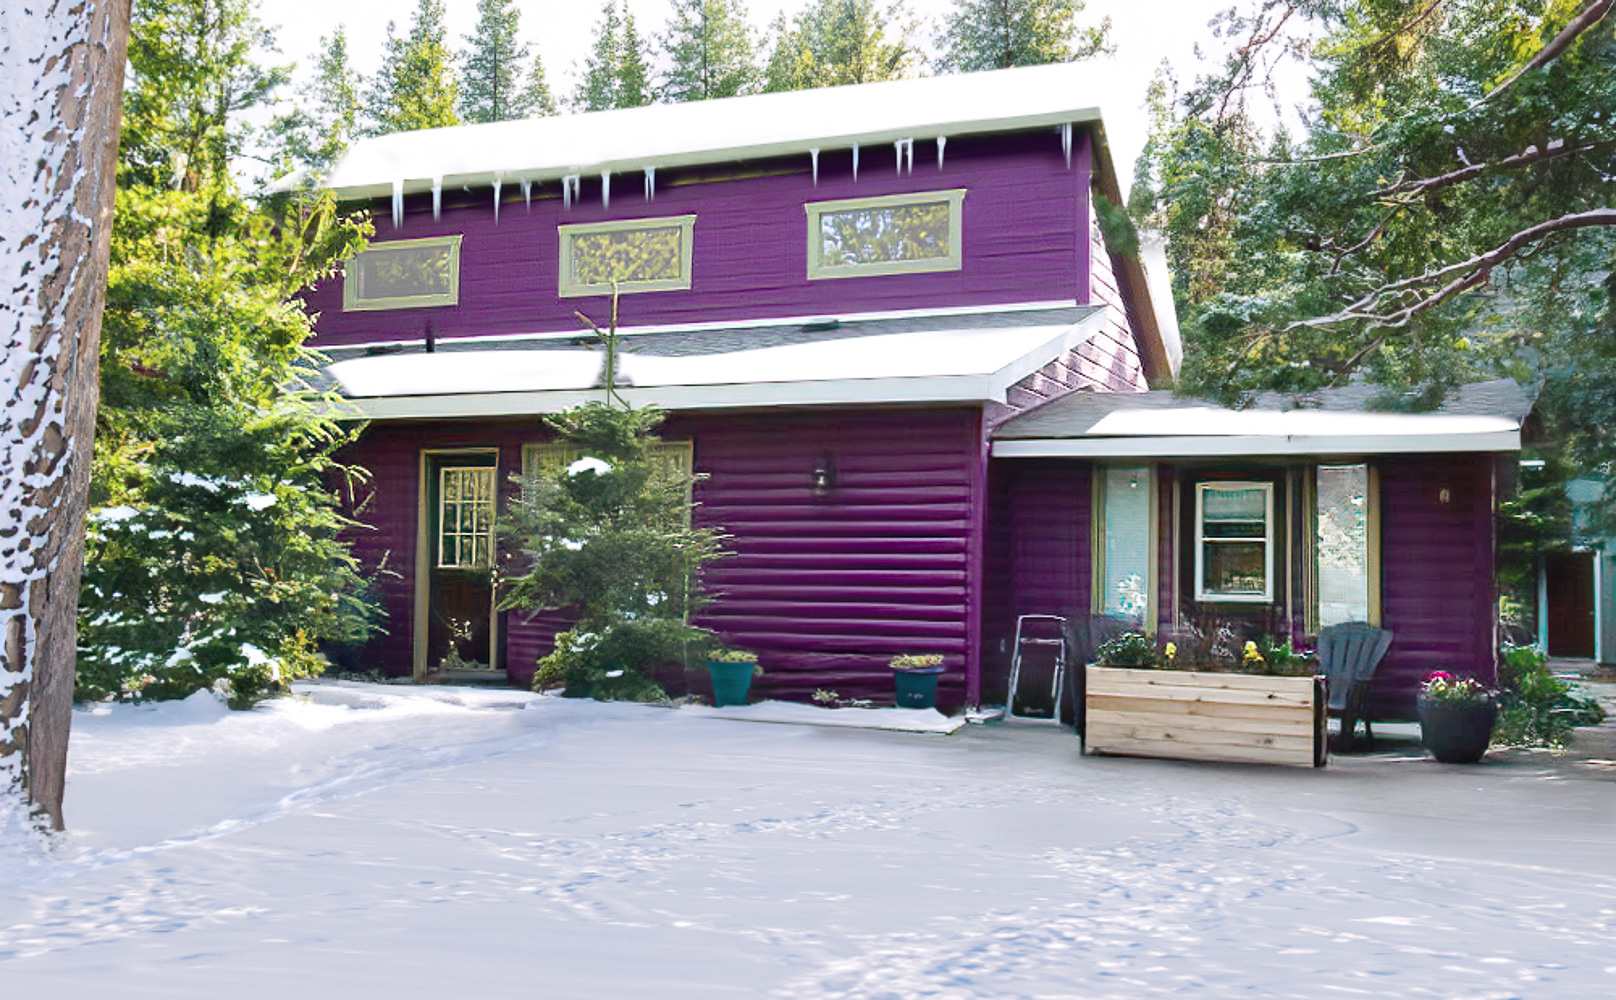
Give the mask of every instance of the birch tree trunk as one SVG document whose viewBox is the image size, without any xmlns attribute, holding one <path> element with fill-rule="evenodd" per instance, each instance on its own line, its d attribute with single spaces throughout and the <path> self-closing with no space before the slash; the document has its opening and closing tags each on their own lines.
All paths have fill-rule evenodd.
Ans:
<svg viewBox="0 0 1616 1000">
<path fill-rule="evenodd" d="M 76 619 L 96 405 L 100 327 L 105 294 L 130 0 L 4 0 L 0 5 L 0 358 L 0 826 L 22 815 L 60 829 L 75 666 Z"/>
</svg>

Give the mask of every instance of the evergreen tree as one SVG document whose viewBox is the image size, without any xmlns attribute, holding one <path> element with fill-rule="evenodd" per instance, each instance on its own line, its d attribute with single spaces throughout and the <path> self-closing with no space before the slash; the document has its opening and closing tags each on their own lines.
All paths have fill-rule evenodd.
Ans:
<svg viewBox="0 0 1616 1000">
<path fill-rule="evenodd" d="M 623 0 L 622 37 L 617 70 L 615 106 L 619 108 L 639 107 L 651 103 L 651 87 L 645 43 L 639 36 L 634 19 Z"/>
<path fill-rule="evenodd" d="M 596 29 L 595 41 L 590 54 L 586 59 L 572 103 L 576 111 L 596 111 L 617 107 L 617 93 L 622 41 L 621 37 L 622 27 L 616 4 L 607 3 Z"/>
<path fill-rule="evenodd" d="M 557 103 L 549 85 L 541 53 L 535 53 L 521 101 L 527 115 L 544 117 L 557 115 L 558 111 Z"/>
<path fill-rule="evenodd" d="M 937 67 L 944 72 L 965 72 L 1074 61 L 1113 51 L 1109 41 L 1110 21 L 1107 17 L 1096 25 L 1079 29 L 1077 21 L 1086 6 L 1084 0 L 957 0 L 938 44 L 941 51 Z"/>
<path fill-rule="evenodd" d="M 663 56 L 669 67 L 663 79 L 660 93 L 664 100 L 678 102 L 735 96 L 752 92 L 759 83 L 755 46 L 743 0 L 673 0 L 673 7 L 667 32 L 660 43 Z"/>
<path fill-rule="evenodd" d="M 904 77 L 915 68 L 917 54 L 909 39 L 915 28 L 900 0 L 884 3 L 879 0 L 814 0 L 791 21 L 782 15 L 773 23 L 774 42 L 765 70 L 765 91 L 778 91 L 882 81 Z"/>
<path fill-rule="evenodd" d="M 528 105 L 529 91 L 521 85 L 522 68 L 529 56 L 529 47 L 520 41 L 520 11 L 511 0 L 477 0 L 478 20 L 473 33 L 466 38 L 469 48 L 463 57 L 459 99 L 461 117 L 468 122 L 486 123 L 526 117 L 534 112 Z"/>
<path fill-rule="evenodd" d="M 313 182 L 340 157 L 359 130 L 360 100 L 360 81 L 350 65 L 345 28 L 340 25 L 331 35 L 322 37 L 313 78 L 300 86 L 298 102 L 292 110 L 276 118 L 272 126 L 272 133 L 279 146 L 278 165 L 281 169 L 303 169 Z"/>
<path fill-rule="evenodd" d="M 456 111 L 458 89 L 447 44 L 443 0 L 418 0 L 409 33 L 400 39 L 392 23 L 388 25 L 382 66 L 368 95 L 367 104 L 373 135 L 450 126 L 460 123 Z"/>
<path fill-rule="evenodd" d="M 259 91 L 258 42 L 246 0 L 198 0 L 215 18 L 173 18 L 173 0 L 138 4 L 132 28 L 130 105 L 112 241 L 102 344 L 102 403 L 98 412 L 81 613 L 78 686 L 80 697 L 171 697 L 218 685 L 241 705 L 318 668 L 317 647 L 321 642 L 361 640 L 373 625 L 363 578 L 340 535 L 350 526 L 329 486 L 345 472 L 333 457 L 350 435 L 327 415 L 323 396 L 298 388 L 316 362 L 305 346 L 312 324 L 297 295 L 358 249 L 369 224 L 339 217 L 330 195 L 282 198 L 273 212 L 241 197 L 227 159 L 204 154 L 172 172 L 153 155 L 177 136 L 227 144 L 229 128 L 192 129 L 226 106 L 216 95 Z"/>
</svg>

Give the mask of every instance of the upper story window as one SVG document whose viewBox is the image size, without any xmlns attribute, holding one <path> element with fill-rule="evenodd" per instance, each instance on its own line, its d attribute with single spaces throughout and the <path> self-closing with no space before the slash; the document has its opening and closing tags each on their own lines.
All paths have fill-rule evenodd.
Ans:
<svg viewBox="0 0 1616 1000">
<path fill-rule="evenodd" d="M 1203 482 L 1196 485 L 1196 600 L 1271 603 L 1274 593 L 1274 484 L 1269 482 Z"/>
<path fill-rule="evenodd" d="M 691 285 L 692 241 L 695 214 L 559 226 L 560 243 L 559 296 L 564 297 L 611 294 L 614 280 L 620 293 L 630 293 L 689 289 Z"/>
<path fill-rule="evenodd" d="M 804 206 L 807 213 L 807 255 L 809 279 L 821 279 L 958 270 L 962 268 L 962 210 L 965 188 L 811 203 Z"/>
<path fill-rule="evenodd" d="M 458 299 L 461 235 L 446 236 L 372 243 L 345 265 L 344 311 L 399 309 L 457 305 Z"/>
</svg>

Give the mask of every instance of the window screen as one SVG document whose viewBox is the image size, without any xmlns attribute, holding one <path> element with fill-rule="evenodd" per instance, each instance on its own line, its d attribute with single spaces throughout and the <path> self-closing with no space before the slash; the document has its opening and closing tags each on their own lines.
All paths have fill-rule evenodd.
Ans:
<svg viewBox="0 0 1616 1000">
<path fill-rule="evenodd" d="M 373 243 L 346 264 L 344 286 L 344 311 L 416 308 L 457 304 L 461 236 Z"/>
<path fill-rule="evenodd" d="M 1148 613 L 1151 549 L 1151 476 L 1147 467 L 1106 467 L 1103 472 L 1102 495 L 1103 564 L 1099 576 L 1101 586 L 1100 609 L 1103 613 L 1133 618 L 1143 624 Z"/>
<path fill-rule="evenodd" d="M 1339 466 L 1318 466 L 1316 484 L 1316 529 L 1318 624 L 1323 627 L 1344 622 L 1370 620 L 1370 514 L 1369 471 L 1366 464 Z"/>
</svg>

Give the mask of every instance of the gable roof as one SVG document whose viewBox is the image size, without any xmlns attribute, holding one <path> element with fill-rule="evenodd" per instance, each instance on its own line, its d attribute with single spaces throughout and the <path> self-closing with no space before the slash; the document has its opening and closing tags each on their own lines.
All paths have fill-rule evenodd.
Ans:
<svg viewBox="0 0 1616 1000">
<path fill-rule="evenodd" d="M 1008 388 L 1103 329 L 1103 306 L 1065 306 L 1045 309 L 842 320 L 836 323 L 661 331 L 620 339 L 619 391 L 629 402 L 681 409 L 844 404 L 1004 402 Z M 344 397 L 350 414 L 375 419 L 510 415 L 554 412 L 601 396 L 603 351 L 568 336 L 460 344 L 446 341 L 433 352 L 364 353 L 335 351 L 323 377 Z"/>
<path fill-rule="evenodd" d="M 388 197 L 400 181 L 406 194 L 431 190 L 434 178 L 447 187 L 491 185 L 494 181 L 554 181 L 562 177 L 699 165 L 887 143 L 1101 121 L 1100 96 L 1115 90 L 1115 83 L 1096 65 L 1075 63 L 834 87 L 404 132 L 360 139 L 337 161 L 320 185 L 343 198 Z M 277 181 L 277 189 L 295 188 L 303 178 L 290 176 Z"/>
<path fill-rule="evenodd" d="M 998 457 L 1157 457 L 1519 450 L 1521 427 L 1533 404 L 1530 396 L 1512 379 L 1500 379 L 1455 387 L 1435 410 L 1417 411 L 1381 408 L 1384 388 L 1364 382 L 1294 397 L 1271 392 L 1257 396 L 1249 407 L 1236 409 L 1166 391 L 1131 394 L 1072 393 L 1013 417 L 993 430 L 993 454 Z"/>
</svg>

